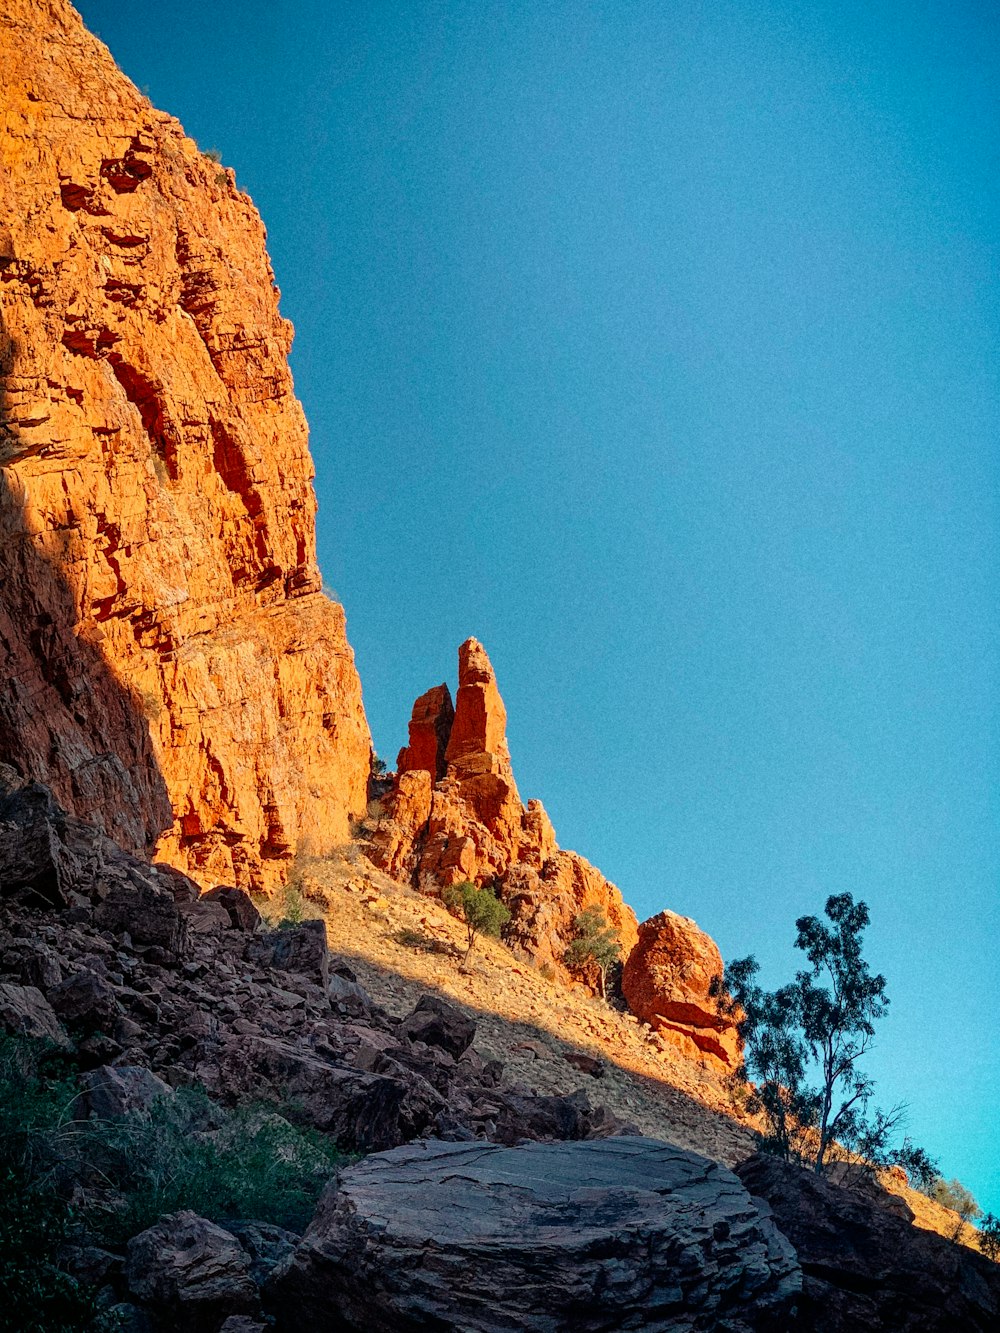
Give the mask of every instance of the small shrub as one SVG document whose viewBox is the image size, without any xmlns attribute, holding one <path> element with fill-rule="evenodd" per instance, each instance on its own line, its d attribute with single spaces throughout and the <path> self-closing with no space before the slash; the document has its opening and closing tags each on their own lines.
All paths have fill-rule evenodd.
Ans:
<svg viewBox="0 0 1000 1333">
<path fill-rule="evenodd" d="M 219 165 L 222 161 L 222 154 L 218 149 L 213 147 L 203 151 L 203 156 L 211 162 Z"/>
<path fill-rule="evenodd" d="M 380 778 L 384 776 L 388 769 L 388 765 L 386 761 L 376 754 L 373 754 L 371 761 L 371 772 L 373 777 Z"/>
<path fill-rule="evenodd" d="M 97 1315 L 91 1291 L 57 1268 L 58 1249 L 71 1234 L 77 1217 L 67 1201 L 68 1186 L 66 1164 L 71 1154 L 71 1117 L 76 1098 L 76 1084 L 68 1078 L 65 1060 L 41 1043 L 0 1037 L 0 1311 L 0 1323 L 4 1328 L 72 1333 L 106 1327 Z"/>
<path fill-rule="evenodd" d="M 161 717 L 164 711 L 164 706 L 161 698 L 155 690 L 146 688 L 139 691 L 139 701 L 143 715 L 149 722 L 155 722 Z"/>
<path fill-rule="evenodd" d="M 467 881 L 446 887 L 442 893 L 442 899 L 448 909 L 465 923 L 467 934 L 467 948 L 464 961 L 467 961 L 478 935 L 483 934 L 497 938 L 510 919 L 510 911 L 491 889 L 485 886 L 481 888 Z"/>
<path fill-rule="evenodd" d="M 960 1239 L 967 1223 L 972 1222 L 982 1216 L 982 1211 L 970 1191 L 956 1179 L 948 1181 L 938 1175 L 931 1182 L 925 1192 L 934 1201 L 958 1214 L 958 1221 L 951 1238 L 956 1241 Z"/>
<path fill-rule="evenodd" d="M 564 960 L 568 967 L 579 970 L 595 967 L 599 978 L 599 991 L 602 998 L 606 995 L 608 970 L 620 957 L 621 943 L 617 932 L 609 924 L 602 910 L 595 905 L 585 909 L 574 918 L 575 937 L 566 950 Z"/>
</svg>

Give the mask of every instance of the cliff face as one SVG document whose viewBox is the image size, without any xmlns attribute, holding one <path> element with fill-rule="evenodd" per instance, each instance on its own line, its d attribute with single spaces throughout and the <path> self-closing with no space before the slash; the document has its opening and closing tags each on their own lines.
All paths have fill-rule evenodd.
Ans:
<svg viewBox="0 0 1000 1333">
<path fill-rule="evenodd" d="M 513 915 L 507 938 L 536 962 L 564 976 L 563 955 L 574 934 L 574 919 L 585 907 L 598 907 L 620 936 L 624 958 L 637 939 L 637 920 L 615 886 L 578 854 L 560 850 L 550 821 L 539 800 L 522 804 L 512 772 L 506 737 L 506 714 L 491 663 L 482 645 L 472 638 L 459 649 L 459 685 L 455 705 L 445 684 L 425 693 L 415 703 L 409 729 L 409 744 L 400 753 L 393 787 L 383 800 L 384 815 L 373 837 L 369 856 L 388 873 L 431 894 L 455 882 L 496 883 Z"/>
<path fill-rule="evenodd" d="M 134 851 L 150 847 L 200 880 L 267 888 L 280 880 L 292 850 L 305 841 L 315 852 L 347 839 L 349 818 L 364 810 L 371 745 L 342 610 L 323 595 L 315 559 L 315 506 L 306 428 L 286 363 L 292 328 L 280 316 L 261 220 L 232 175 L 202 153 L 174 119 L 150 107 L 64 0 L 8 0 L 0 17 L 0 558 L 7 576 L 0 592 L 0 755 L 50 783 L 70 811 L 97 823 Z"/>
</svg>

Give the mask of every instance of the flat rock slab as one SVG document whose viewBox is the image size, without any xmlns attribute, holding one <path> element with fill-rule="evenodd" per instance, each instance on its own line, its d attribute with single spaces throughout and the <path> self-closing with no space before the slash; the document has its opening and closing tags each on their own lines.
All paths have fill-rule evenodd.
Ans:
<svg viewBox="0 0 1000 1333">
<path fill-rule="evenodd" d="M 746 1331 L 783 1328 L 801 1290 L 801 1274 L 793 1249 L 731 1171 L 713 1162 L 662 1142 L 639 1136 L 502 1148 L 496 1144 L 425 1141 L 377 1154 L 346 1170 L 328 1189 L 294 1259 L 272 1287 L 272 1307 L 283 1330 L 333 1326 L 373 1333 L 422 1329 L 483 1331 L 536 1330 L 542 1333 L 613 1329 Z"/>
</svg>

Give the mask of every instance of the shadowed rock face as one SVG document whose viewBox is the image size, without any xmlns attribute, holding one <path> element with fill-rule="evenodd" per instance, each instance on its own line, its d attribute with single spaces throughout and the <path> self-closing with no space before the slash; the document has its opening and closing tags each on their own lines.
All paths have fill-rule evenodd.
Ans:
<svg viewBox="0 0 1000 1333">
<path fill-rule="evenodd" d="M 316 1217 L 271 1297 L 283 1329 L 324 1327 L 335 1311 L 349 1328 L 371 1332 L 458 1327 L 469 1332 L 520 1328 L 546 1331 L 627 1328 L 667 1331 L 718 1328 L 739 1331 L 783 1327 L 802 1282 L 793 1251 L 766 1214 L 757 1210 L 733 1172 L 696 1155 L 654 1140 L 628 1137 L 574 1144 L 533 1144 L 504 1150 L 494 1145 L 419 1143 L 370 1158 L 344 1173 L 321 1201 Z"/>
<path fill-rule="evenodd" d="M 573 933 L 573 918 L 586 907 L 597 906 L 619 933 L 625 955 L 636 939 L 636 920 L 616 887 L 578 854 L 559 850 L 552 826 L 539 800 L 523 805 L 514 779 L 506 737 L 506 712 L 490 660 L 481 644 L 470 638 L 459 649 L 458 693 L 454 707 L 447 687 L 442 685 L 422 695 L 414 704 L 409 743 L 399 754 L 399 770 L 384 803 L 386 813 L 372 841 L 372 859 L 390 874 L 431 894 L 443 886 L 466 880 L 496 884 L 513 914 L 507 937 L 514 948 L 566 976 L 561 960 Z"/>
<path fill-rule="evenodd" d="M 280 315 L 260 218 L 233 178 L 133 87 L 65 0 L 9 0 L 0 19 L 4 135 L 0 153 L 0 560 L 8 574 L 0 594 L 0 750 L 28 776 L 49 782 L 68 811 L 96 823 L 134 852 L 150 847 L 162 831 L 161 855 L 203 882 L 267 888 L 283 879 L 288 858 L 302 840 L 318 851 L 348 839 L 350 817 L 364 811 L 371 745 L 342 610 L 322 595 L 315 557 L 315 503 L 306 428 L 286 364 L 292 328 Z"/>
<path fill-rule="evenodd" d="M 937 1234 L 916 1228 L 897 1214 L 898 1200 L 890 1195 L 880 1202 L 878 1189 L 859 1190 L 840 1186 L 812 1172 L 759 1154 L 738 1166 L 737 1172 L 751 1194 L 769 1202 L 776 1222 L 797 1250 L 804 1277 L 800 1326 L 816 1333 L 854 1333 L 861 1329 L 875 1333 L 991 1333 L 1000 1327 L 1000 1265 Z"/>
</svg>

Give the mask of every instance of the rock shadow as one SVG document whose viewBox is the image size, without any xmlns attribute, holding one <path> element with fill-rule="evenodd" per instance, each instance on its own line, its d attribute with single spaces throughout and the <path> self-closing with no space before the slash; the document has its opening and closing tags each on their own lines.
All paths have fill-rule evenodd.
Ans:
<svg viewBox="0 0 1000 1333">
<path fill-rule="evenodd" d="M 59 469 L 59 447 L 39 438 L 36 424 L 29 440 L 21 429 L 29 425 L 16 401 L 17 344 L 8 329 L 0 306 L 0 761 L 12 764 L 23 776 L 47 783 L 70 812 L 94 824 L 127 850 L 143 855 L 151 851 L 160 832 L 172 822 L 170 802 L 150 734 L 148 712 L 154 703 L 142 700 L 116 676 L 100 647 L 109 633 L 96 618 L 85 617 L 76 594 L 62 571 L 80 558 L 81 533 L 68 517 L 61 527 L 57 515 L 42 523 L 30 497 Z M 72 494 L 67 490 L 63 500 L 66 516 L 72 515 Z M 62 485 L 72 488 L 72 469 L 67 469 Z M 0 283 L 6 266 L 0 253 Z"/>
</svg>

